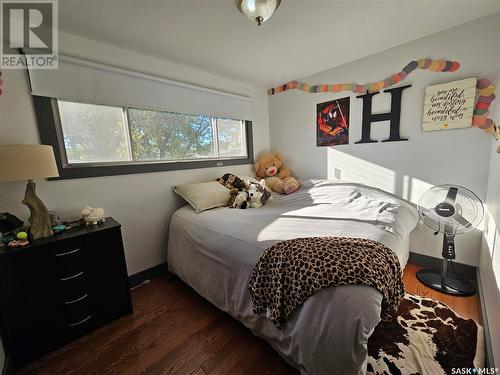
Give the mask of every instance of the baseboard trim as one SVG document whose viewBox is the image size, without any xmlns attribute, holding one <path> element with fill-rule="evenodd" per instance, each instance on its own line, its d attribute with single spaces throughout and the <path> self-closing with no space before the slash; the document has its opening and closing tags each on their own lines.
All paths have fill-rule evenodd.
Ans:
<svg viewBox="0 0 500 375">
<path fill-rule="evenodd" d="M 410 251 L 408 263 L 436 270 L 440 270 L 442 265 L 442 258 L 437 258 L 417 253 L 411 252 Z M 477 280 L 476 273 L 477 267 L 470 265 L 454 262 L 455 268 L 458 273 L 469 280 L 477 286 Z"/>
<path fill-rule="evenodd" d="M 129 281 L 129 287 L 134 288 L 142 283 L 146 280 L 150 280 L 159 277 L 163 276 L 169 278 L 174 277 L 168 270 L 167 263 L 165 262 L 134 274 L 128 277 Z"/>
<path fill-rule="evenodd" d="M 483 289 L 482 283 L 480 275 L 480 269 L 478 268 L 476 273 L 477 277 L 477 283 L 479 298 L 480 300 L 482 323 L 484 329 L 485 349 L 485 368 L 495 368 L 494 358 L 493 353 L 491 341 L 491 337 L 489 327 L 487 314 L 485 302 L 484 298 Z"/>
</svg>

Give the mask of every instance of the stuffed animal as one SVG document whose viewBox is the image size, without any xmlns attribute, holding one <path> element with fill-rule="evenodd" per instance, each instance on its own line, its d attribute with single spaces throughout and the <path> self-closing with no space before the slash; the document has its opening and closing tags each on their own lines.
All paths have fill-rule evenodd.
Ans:
<svg viewBox="0 0 500 375">
<path fill-rule="evenodd" d="M 248 197 L 249 195 L 249 208 L 257 208 L 261 207 L 267 203 L 271 196 L 271 194 L 266 188 L 266 182 L 263 178 L 259 184 L 251 182 L 249 184 Z"/>
<path fill-rule="evenodd" d="M 233 208 L 247 208 L 248 203 L 248 193 L 245 191 L 239 191 L 236 188 L 231 190 L 229 193 L 231 195 L 228 200 L 226 204 L 226 207 Z"/>
<path fill-rule="evenodd" d="M 286 167 L 283 164 L 281 155 L 277 153 L 272 154 L 268 153 L 261 156 L 254 165 L 253 169 L 259 179 L 265 179 L 266 186 L 273 191 L 282 194 L 290 194 L 298 190 L 300 186 L 298 181 L 291 175 L 291 171 Z"/>
<path fill-rule="evenodd" d="M 228 173 L 227 173 L 222 176 L 222 177 L 217 179 L 218 182 L 227 188 L 231 190 L 232 189 L 237 189 L 238 191 L 242 191 L 248 189 L 248 184 L 244 181 L 238 177 L 232 174 Z"/>
<path fill-rule="evenodd" d="M 230 195 L 231 193 L 231 196 L 226 205 L 227 206 L 231 208 L 239 208 L 244 209 L 248 207 L 249 197 L 248 192 L 246 191 L 238 191 L 236 188 L 231 190 Z"/>
<path fill-rule="evenodd" d="M 81 210 L 82 219 L 86 224 L 87 225 L 94 225 L 101 224 L 105 222 L 105 212 L 103 208 L 95 208 L 89 207 L 87 206 Z"/>
</svg>

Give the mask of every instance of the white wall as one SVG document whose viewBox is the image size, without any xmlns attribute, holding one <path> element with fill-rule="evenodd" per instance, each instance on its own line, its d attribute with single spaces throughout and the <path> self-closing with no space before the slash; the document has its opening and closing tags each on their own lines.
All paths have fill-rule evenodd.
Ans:
<svg viewBox="0 0 500 375">
<path fill-rule="evenodd" d="M 485 300 L 491 339 L 496 366 L 500 366 L 500 154 L 496 152 L 497 147 L 500 147 L 500 142 L 492 140 L 491 155 L 489 167 L 489 178 L 487 186 L 485 225 L 479 267 Z M 495 120 L 496 124 L 500 126 L 500 105 L 497 103 L 490 113 L 491 117 Z M 498 66 L 495 77 L 494 83 L 497 88 L 497 101 L 498 99 L 498 88 L 500 88 L 500 66 Z M 500 61 L 500 47 L 498 47 L 496 61 Z M 500 31 L 500 20 L 498 26 Z"/>
<path fill-rule="evenodd" d="M 59 181 L 38 181 L 37 192 L 49 209 L 56 209 L 63 217 L 78 215 L 81 208 L 87 205 L 104 207 L 107 213 L 121 223 L 129 275 L 165 262 L 169 219 L 172 213 L 183 204 L 182 200 L 173 193 L 172 187 L 180 183 L 214 179 L 229 170 L 241 175 L 250 173 L 250 166 L 225 167 L 93 178 Z M 265 89 L 204 72 L 149 57 L 67 34 L 60 33 L 60 49 L 62 53 L 194 84 L 253 97 L 253 128 L 254 150 L 256 154 L 269 149 L 268 104 Z M 22 143 L 39 143 L 39 137 L 26 75 L 25 71 L 11 70 L 4 70 L 2 76 L 4 93 L 0 98 L 0 144 Z M 20 217 L 26 221 L 29 213 L 26 207 L 20 203 L 24 193 L 25 182 L 0 183 L 0 212 L 8 211 Z"/>
<path fill-rule="evenodd" d="M 490 153 L 491 137 L 477 128 L 423 133 L 421 129 L 424 95 L 425 88 L 429 85 L 475 76 L 492 79 L 499 62 L 494 46 L 498 45 L 500 12 L 470 23 L 453 28 L 303 79 L 310 84 L 350 82 L 364 83 L 377 81 L 397 72 L 413 59 L 426 58 L 458 60 L 463 65 L 456 73 L 437 73 L 415 69 L 401 84 L 413 84 L 403 94 L 401 120 L 401 135 L 410 139 L 406 142 L 396 142 L 365 144 L 353 144 L 361 138 L 362 100 L 346 92 L 336 94 L 330 93 L 309 94 L 296 90 L 289 91 L 269 97 L 269 110 L 271 149 L 286 154 L 286 160 L 299 178 L 319 177 L 324 178 L 335 178 L 335 168 L 340 170 L 342 179 L 356 181 L 379 187 L 416 202 L 426 189 L 434 184 L 451 183 L 462 185 L 469 188 L 485 199 Z M 351 96 L 350 144 L 334 147 L 316 147 L 315 117 L 316 104 L 326 101 Z M 457 238 L 457 261 L 478 265 L 481 233 L 477 231 Z M 433 236 L 430 230 L 419 228 L 412 237 L 412 251 L 440 257 L 441 239 Z M 374 112 L 387 112 L 390 107 L 390 95 L 381 93 L 373 98 Z M 389 126 L 387 122 L 372 124 L 372 139 L 384 139 L 388 137 Z"/>
<path fill-rule="evenodd" d="M 500 361 L 500 257 L 500 154 L 496 153 L 496 149 L 500 144 L 499 142 L 494 142 L 491 151 L 490 174 L 486 203 L 487 211 L 485 222 L 485 228 L 481 251 L 480 262 L 479 266 L 484 295 L 486 303 L 486 308 L 493 350 L 497 367 Z M 500 116 L 497 115 L 496 122 L 498 125 Z M 500 84 L 500 73 L 497 80 Z"/>
</svg>

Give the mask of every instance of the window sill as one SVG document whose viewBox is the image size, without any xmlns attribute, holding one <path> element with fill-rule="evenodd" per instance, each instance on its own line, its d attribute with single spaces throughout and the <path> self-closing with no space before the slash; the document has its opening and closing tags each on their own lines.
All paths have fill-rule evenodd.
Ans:
<svg viewBox="0 0 500 375">
<path fill-rule="evenodd" d="M 121 175 L 143 173 L 149 173 L 169 171 L 184 170 L 204 168 L 209 168 L 253 164 L 253 157 L 246 157 L 248 158 L 236 159 L 186 161 L 180 162 L 161 162 L 134 164 L 120 165 L 90 166 L 80 167 L 74 165 L 70 167 L 59 167 L 59 177 L 49 178 L 50 181 L 59 180 L 83 178 L 98 177 Z"/>
</svg>

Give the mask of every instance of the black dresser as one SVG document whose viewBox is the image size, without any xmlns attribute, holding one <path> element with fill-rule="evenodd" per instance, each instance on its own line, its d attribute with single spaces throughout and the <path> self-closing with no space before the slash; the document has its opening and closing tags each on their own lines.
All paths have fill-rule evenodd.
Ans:
<svg viewBox="0 0 500 375">
<path fill-rule="evenodd" d="M 0 328 L 6 351 L 10 356 L 15 367 L 25 364 L 56 348 L 124 315 L 132 313 L 132 309 L 120 224 L 111 218 L 107 218 L 105 223 L 99 226 L 76 228 L 49 238 L 32 241 L 28 247 L 15 249 L 0 246 L 0 307 L 1 311 Z"/>
</svg>

